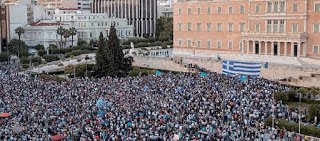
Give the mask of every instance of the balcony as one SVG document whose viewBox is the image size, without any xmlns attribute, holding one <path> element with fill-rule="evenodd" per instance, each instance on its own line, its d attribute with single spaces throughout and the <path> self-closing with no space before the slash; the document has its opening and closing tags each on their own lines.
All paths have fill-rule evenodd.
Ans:
<svg viewBox="0 0 320 141">
<path fill-rule="evenodd" d="M 298 42 L 306 42 L 308 39 L 308 34 L 306 33 L 276 33 L 258 32 L 243 32 L 242 35 L 241 34 L 243 40 L 253 40 L 260 41 L 258 40 L 271 41 L 285 41 L 289 42 L 293 41 Z"/>
</svg>

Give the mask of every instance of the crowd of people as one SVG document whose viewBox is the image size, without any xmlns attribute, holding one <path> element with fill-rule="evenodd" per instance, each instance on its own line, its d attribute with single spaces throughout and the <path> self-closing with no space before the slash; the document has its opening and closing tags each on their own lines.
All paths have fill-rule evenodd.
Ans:
<svg viewBox="0 0 320 141">
<path fill-rule="evenodd" d="M 248 78 L 247 81 L 242 81 L 239 76 L 231 76 L 214 73 L 209 73 L 204 77 L 197 74 L 181 73 L 177 74 L 165 73 L 140 77 L 133 77 L 113 78 L 109 77 L 99 78 L 81 78 L 74 80 L 59 82 L 30 77 L 18 74 L 15 69 L 2 67 L 0 71 L 0 113 L 7 112 L 11 114 L 8 118 L 0 118 L 0 140 L 46 140 L 47 134 L 49 138 L 55 135 L 62 135 L 68 140 L 93 140 L 132 141 L 162 140 L 166 141 L 173 140 L 247 140 L 295 139 L 295 134 L 291 134 L 284 129 L 277 128 L 273 130 L 269 127 L 265 127 L 263 121 L 274 112 L 277 117 L 292 120 L 297 120 L 291 112 L 287 112 L 292 109 L 279 103 L 272 107 L 274 91 L 288 91 L 288 87 L 275 82 L 260 78 Z"/>
</svg>

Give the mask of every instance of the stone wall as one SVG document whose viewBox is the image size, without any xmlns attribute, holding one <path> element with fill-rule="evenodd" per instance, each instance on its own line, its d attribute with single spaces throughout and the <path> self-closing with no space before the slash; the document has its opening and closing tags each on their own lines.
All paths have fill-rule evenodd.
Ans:
<svg viewBox="0 0 320 141">
<path fill-rule="evenodd" d="M 286 81 L 280 81 L 281 83 L 299 86 L 312 87 L 310 86 L 320 87 L 320 68 L 305 67 L 299 66 L 290 65 L 276 64 L 272 64 L 268 63 L 268 68 L 264 68 L 264 64 L 262 65 L 261 72 L 260 76 L 267 79 L 274 80 L 278 80 L 286 78 Z M 138 57 L 134 57 L 135 62 L 132 64 L 135 66 L 145 67 L 157 69 L 162 69 L 166 70 L 186 72 L 191 72 L 185 66 L 185 64 L 195 64 L 200 67 L 205 68 L 213 72 L 222 73 L 222 62 L 217 60 L 212 59 L 190 58 L 167 58 L 145 57 Z M 174 60 L 179 60 L 182 59 L 184 64 L 179 64 Z"/>
</svg>

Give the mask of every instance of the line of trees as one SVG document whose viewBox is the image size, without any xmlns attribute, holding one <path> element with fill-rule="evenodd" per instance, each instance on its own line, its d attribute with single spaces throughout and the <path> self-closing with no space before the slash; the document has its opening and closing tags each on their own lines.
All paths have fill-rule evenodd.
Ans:
<svg viewBox="0 0 320 141">
<path fill-rule="evenodd" d="M 67 42 L 67 37 L 68 39 L 71 35 L 72 43 L 72 48 L 73 46 L 74 38 L 73 38 L 76 34 L 77 33 L 77 29 L 73 27 L 72 27 L 69 29 L 63 28 L 65 27 L 60 26 L 57 30 L 58 31 L 56 31 L 59 36 L 60 34 L 60 48 L 64 48 L 65 47 Z M 65 40 L 64 47 L 63 45 L 63 37 Z"/>
</svg>

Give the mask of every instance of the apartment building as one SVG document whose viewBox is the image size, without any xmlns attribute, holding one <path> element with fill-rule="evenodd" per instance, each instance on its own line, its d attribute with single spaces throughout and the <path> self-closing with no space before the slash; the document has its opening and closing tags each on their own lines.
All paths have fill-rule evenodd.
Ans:
<svg viewBox="0 0 320 141">
<path fill-rule="evenodd" d="M 227 1 L 217 0 L 208 0 L 204 1 L 185 1 L 174 3 L 174 52 L 177 54 L 206 54 L 216 52 L 223 52 L 249 54 L 264 55 L 285 56 L 298 57 L 302 56 L 307 57 L 320 57 L 319 51 L 320 41 L 320 0 L 231 0 Z"/>
</svg>

